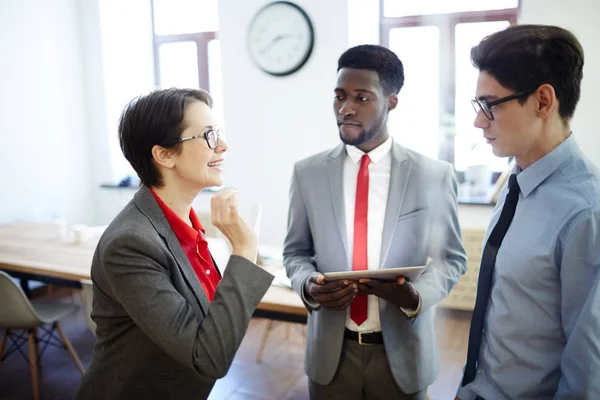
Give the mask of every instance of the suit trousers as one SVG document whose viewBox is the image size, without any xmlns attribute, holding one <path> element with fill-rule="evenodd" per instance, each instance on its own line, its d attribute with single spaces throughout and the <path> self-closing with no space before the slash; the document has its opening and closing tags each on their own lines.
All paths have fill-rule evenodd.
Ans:
<svg viewBox="0 0 600 400">
<path fill-rule="evenodd" d="M 399 389 L 391 372 L 384 344 L 370 345 L 362 345 L 351 339 L 345 339 L 342 350 L 341 356 L 336 373 L 331 383 L 327 385 L 320 385 L 309 379 L 309 391 L 311 400 L 385 400 L 389 399 L 410 400 L 425 400 L 427 391 L 423 390 L 412 394 L 406 394 Z"/>
</svg>

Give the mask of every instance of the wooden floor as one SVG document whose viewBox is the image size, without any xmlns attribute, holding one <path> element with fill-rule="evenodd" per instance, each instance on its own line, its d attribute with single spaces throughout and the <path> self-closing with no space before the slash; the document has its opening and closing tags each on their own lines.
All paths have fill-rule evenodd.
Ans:
<svg viewBox="0 0 600 400">
<path fill-rule="evenodd" d="M 255 362 L 258 349 L 268 321 L 263 319 L 253 319 L 232 366 L 226 377 L 217 383 L 209 400 L 308 400 L 307 379 L 303 371 L 304 358 L 302 330 L 306 327 L 298 324 L 277 323 L 269 339 L 260 364 Z M 470 313 L 443 309 L 438 309 L 436 325 L 441 365 L 440 375 L 428 391 L 432 400 L 453 399 L 460 377 L 466 354 Z M 40 393 L 43 400 L 72 399 L 76 392 L 81 376 L 67 352 L 57 348 L 49 347 L 43 357 L 40 375 Z M 0 364 L 0 400 L 22 400 L 32 398 L 28 363 L 16 352 Z M 86 367 L 90 364 L 94 338 L 85 325 L 83 313 L 79 311 L 63 321 L 62 325 L 66 335 L 70 339 L 82 362 Z M 63 295 L 60 300 L 79 302 L 79 296 L 67 297 Z"/>
</svg>

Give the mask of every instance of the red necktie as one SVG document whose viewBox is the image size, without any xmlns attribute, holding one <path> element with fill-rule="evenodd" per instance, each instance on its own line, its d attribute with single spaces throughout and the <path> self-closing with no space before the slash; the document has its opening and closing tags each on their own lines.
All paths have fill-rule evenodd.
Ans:
<svg viewBox="0 0 600 400">
<path fill-rule="evenodd" d="M 368 166 L 371 160 L 367 154 L 362 156 L 357 179 L 354 221 L 354 236 L 353 249 L 352 270 L 364 270 L 368 269 L 367 247 L 367 234 L 369 179 L 369 171 Z M 351 306 L 351 319 L 359 326 L 367 319 L 368 307 L 368 295 L 359 292 L 355 297 Z"/>
</svg>

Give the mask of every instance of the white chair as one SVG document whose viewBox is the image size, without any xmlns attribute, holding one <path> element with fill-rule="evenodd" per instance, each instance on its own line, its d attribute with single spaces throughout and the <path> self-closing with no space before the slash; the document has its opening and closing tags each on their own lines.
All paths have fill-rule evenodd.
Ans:
<svg viewBox="0 0 600 400">
<path fill-rule="evenodd" d="M 35 400 L 39 399 L 37 368 L 42 355 L 49 344 L 57 347 L 62 347 L 69 352 L 80 372 L 84 374 L 84 368 L 67 337 L 63 333 L 58 321 L 79 309 L 75 304 L 69 303 L 50 302 L 39 299 L 29 300 L 19 286 L 4 272 L 0 271 L 0 328 L 5 329 L 0 345 L 0 363 L 17 350 L 23 354 L 20 349 L 27 343 L 29 348 L 29 360 L 33 394 Z M 43 333 L 39 338 L 37 328 L 42 329 Z M 6 345 L 10 338 L 11 346 L 6 350 Z M 61 340 L 54 335 L 56 330 Z M 40 342 L 45 346 L 40 351 Z"/>
</svg>

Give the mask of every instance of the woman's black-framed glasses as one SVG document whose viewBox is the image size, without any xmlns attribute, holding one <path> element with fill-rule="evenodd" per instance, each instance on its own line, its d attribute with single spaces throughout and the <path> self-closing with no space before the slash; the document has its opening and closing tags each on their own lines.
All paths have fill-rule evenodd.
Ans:
<svg viewBox="0 0 600 400">
<path fill-rule="evenodd" d="M 471 100 L 471 103 L 476 113 L 477 113 L 481 110 L 486 117 L 490 120 L 494 120 L 494 116 L 491 109 L 492 107 L 509 101 L 515 99 L 517 99 L 530 94 L 534 92 L 537 89 L 529 89 L 495 100 L 491 102 L 484 99 L 475 99 Z"/>
<path fill-rule="evenodd" d="M 224 138 L 224 131 L 220 128 L 216 128 L 214 129 L 210 129 L 203 133 L 198 135 L 187 137 L 181 137 L 175 142 L 182 142 L 195 139 L 201 138 L 205 139 L 210 149 L 214 149 L 218 146 L 220 138 Z"/>
</svg>

